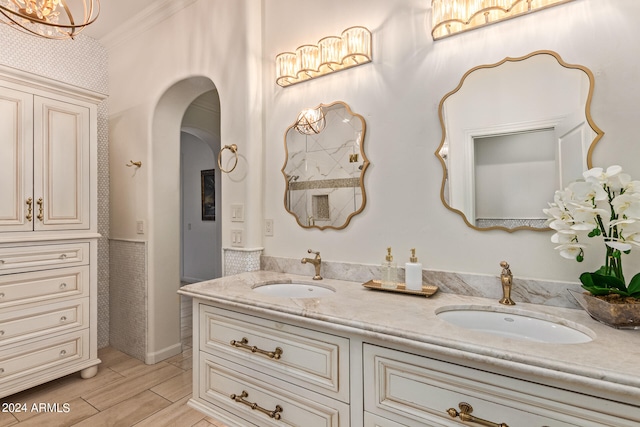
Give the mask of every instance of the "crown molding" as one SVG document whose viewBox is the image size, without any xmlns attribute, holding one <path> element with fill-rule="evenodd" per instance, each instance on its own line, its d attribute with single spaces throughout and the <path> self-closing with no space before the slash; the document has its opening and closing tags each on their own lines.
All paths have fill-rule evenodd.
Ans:
<svg viewBox="0 0 640 427">
<path fill-rule="evenodd" d="M 108 51 L 144 32 L 183 9 L 199 0 L 156 0 L 148 6 L 138 13 L 132 16 L 103 37 L 98 40 Z"/>
</svg>

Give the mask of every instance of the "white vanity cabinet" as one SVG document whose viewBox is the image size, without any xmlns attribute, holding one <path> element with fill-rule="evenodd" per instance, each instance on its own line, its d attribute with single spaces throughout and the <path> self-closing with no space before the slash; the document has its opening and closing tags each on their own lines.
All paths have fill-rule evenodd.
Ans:
<svg viewBox="0 0 640 427">
<path fill-rule="evenodd" d="M 363 352 L 364 364 L 364 386 L 365 412 L 373 415 L 364 423 L 366 427 L 378 426 L 383 427 L 401 425 L 415 427 L 427 425 L 436 426 L 482 425 L 520 427 L 567 427 L 638 426 L 638 408 L 613 402 L 603 404 L 602 400 L 589 396 L 450 363 L 374 345 L 365 344 Z M 456 414 L 465 413 L 477 419 L 468 419 L 464 424 Z M 637 418 L 624 420 L 624 415 L 633 415 Z M 610 415 L 598 412 L 604 408 Z"/>
<path fill-rule="evenodd" d="M 100 361 L 97 356 L 97 199 L 97 104 L 104 96 L 0 66 L 0 200 L 0 398 L 77 371 L 85 378 L 95 375 Z"/>
<path fill-rule="evenodd" d="M 469 341 L 451 339 L 449 327 L 432 312 L 439 307 L 457 304 L 493 304 L 487 300 L 444 293 L 430 300 L 377 293 L 365 294 L 360 283 L 326 280 L 326 284 L 336 289 L 337 295 L 318 299 L 303 299 L 261 296 L 252 289 L 258 283 L 306 283 L 303 277 L 260 270 L 182 287 L 179 293 L 193 297 L 194 321 L 194 386 L 191 406 L 232 427 L 260 426 L 441 427 L 479 426 L 510 427 L 634 427 L 640 426 L 640 397 L 635 365 L 623 364 L 620 371 L 581 368 L 582 359 L 593 358 L 597 362 L 585 366 L 599 366 L 610 352 L 610 344 L 626 338 L 633 346 L 639 338 L 631 331 L 614 331 L 602 325 L 590 323 L 595 340 L 582 344 L 539 344 L 486 337 L 487 343 L 477 344 L 482 337 L 468 334 Z M 586 319 L 583 312 L 558 308 L 569 320 Z M 391 304 L 408 317 L 379 316 Z M 539 355 L 539 362 L 527 356 L 526 351 Z M 416 335 L 416 325 L 428 332 Z M 578 355 L 575 365 L 567 354 Z M 634 364 L 632 350 L 627 360 Z"/>
<path fill-rule="evenodd" d="M 253 424 L 259 426 L 279 426 L 286 425 L 312 427 L 327 426 L 337 427 L 350 425 L 349 340 L 343 337 L 221 308 L 194 299 L 194 313 L 199 313 L 198 320 L 194 320 L 194 372 L 194 390 L 191 405 L 231 426 L 245 426 Z"/>
</svg>

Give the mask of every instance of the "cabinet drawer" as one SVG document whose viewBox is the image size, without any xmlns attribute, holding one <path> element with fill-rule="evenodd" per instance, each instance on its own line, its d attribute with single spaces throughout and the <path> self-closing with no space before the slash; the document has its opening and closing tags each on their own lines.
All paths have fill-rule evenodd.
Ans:
<svg viewBox="0 0 640 427">
<path fill-rule="evenodd" d="M 200 349 L 256 370 L 261 371 L 301 386 L 330 396 L 345 402 L 349 402 L 349 339 L 269 320 L 216 308 L 200 304 Z"/>
<path fill-rule="evenodd" d="M 89 243 L 74 243 L 72 244 L 57 244 L 30 246 L 8 247 L 0 247 L 0 274 L 16 273 L 36 269 L 52 268 L 83 265 L 89 264 Z"/>
<path fill-rule="evenodd" d="M 638 425 L 636 423 L 598 413 L 591 412 L 588 408 L 602 409 L 602 404 L 598 405 L 594 399 L 583 395 L 440 361 L 371 345 L 364 344 L 365 411 L 412 426 L 434 425 L 439 426 L 461 425 L 460 419 L 450 417 L 447 413 L 450 407 L 460 412 L 459 403 L 469 403 L 473 409 L 472 416 L 498 424 L 505 423 L 512 427 L 526 426 L 537 427 L 545 426 L 552 427 L 575 426 L 590 427 L 614 426 L 618 427 Z"/>
<path fill-rule="evenodd" d="M 0 310 L 9 307 L 42 301 L 47 301 L 85 297 L 89 296 L 89 266 L 75 267 L 41 271 L 30 273 L 21 273 L 9 275 L 0 275 Z"/>
<path fill-rule="evenodd" d="M 240 367 L 242 372 L 236 370 L 232 362 L 201 352 L 200 361 L 199 397 L 204 400 L 247 421 L 241 425 L 252 423 L 260 427 L 269 426 L 332 427 L 349 427 L 349 406 L 343 403 L 310 391 L 299 388 L 251 370 Z M 252 403 L 272 413 L 281 407 L 278 420 L 259 410 L 250 408 Z"/>
<path fill-rule="evenodd" d="M 404 427 L 404 425 L 395 422 L 379 416 L 372 414 L 368 412 L 364 412 L 364 427 Z"/>
<path fill-rule="evenodd" d="M 51 304 L 0 313 L 0 345 L 8 345 L 17 341 L 34 338 L 76 328 L 88 327 L 89 317 L 89 303 L 88 298 L 84 298 Z"/>
<path fill-rule="evenodd" d="M 42 340 L 36 341 L 26 345 L 0 350 L 0 383 L 7 383 L 20 377 L 41 372 L 49 372 L 80 361 L 89 360 L 89 331 L 85 329 L 80 331 Z"/>
</svg>

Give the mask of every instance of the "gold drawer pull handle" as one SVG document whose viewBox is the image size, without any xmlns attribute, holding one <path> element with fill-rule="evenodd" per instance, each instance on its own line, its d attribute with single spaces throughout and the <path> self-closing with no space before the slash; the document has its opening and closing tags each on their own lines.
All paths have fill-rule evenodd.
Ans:
<svg viewBox="0 0 640 427">
<path fill-rule="evenodd" d="M 59 288 L 62 290 L 66 288 L 67 286 L 67 284 L 63 282 L 63 283 L 60 284 Z"/>
<path fill-rule="evenodd" d="M 67 257 L 67 255 L 65 254 L 61 254 L 59 258 L 63 260 L 65 260 Z"/>
<path fill-rule="evenodd" d="M 0 368 L 0 374 L 3 374 L 5 371 L 3 368 Z"/>
<path fill-rule="evenodd" d="M 257 410 L 267 415 L 271 418 L 278 420 L 282 419 L 280 413 L 283 412 L 283 408 L 277 404 L 275 410 L 270 411 L 261 407 L 256 403 L 249 402 L 244 398 L 248 397 L 248 393 L 243 390 L 241 395 L 231 394 L 231 399 L 237 402 L 249 406 L 253 410 Z"/>
<path fill-rule="evenodd" d="M 5 294 L 4 293 L 0 293 L 0 298 L 4 298 L 5 296 Z"/>
<path fill-rule="evenodd" d="M 65 351 L 67 350 L 61 350 L 60 352 L 60 356 L 63 357 L 65 356 L 67 352 Z"/>
<path fill-rule="evenodd" d="M 460 412 L 453 408 L 448 409 L 447 413 L 453 418 L 459 417 L 461 421 L 466 422 L 470 422 L 478 424 L 487 427 L 510 427 L 504 423 L 495 423 L 478 418 L 470 415 L 473 410 L 472 406 L 470 404 L 463 402 L 459 403 Z"/>
<path fill-rule="evenodd" d="M 26 218 L 28 222 L 31 222 L 33 217 L 32 212 L 33 214 L 33 200 L 30 196 L 26 201 L 26 203 L 28 207 Z"/>
<path fill-rule="evenodd" d="M 60 320 L 60 322 L 65 322 L 67 320 L 66 316 L 62 316 Z"/>
<path fill-rule="evenodd" d="M 253 353 L 258 353 L 266 356 L 272 359 L 279 360 L 283 352 L 283 350 L 279 347 L 276 348 L 275 351 L 271 352 L 264 350 L 262 350 L 255 346 L 248 345 L 248 339 L 243 337 L 241 341 L 231 340 L 230 345 L 238 348 L 242 348 L 250 351 Z"/>
<path fill-rule="evenodd" d="M 38 220 L 39 219 L 42 223 L 44 219 L 44 202 L 42 197 L 40 197 L 37 201 L 37 203 L 39 207 L 39 212 L 37 216 Z"/>
<path fill-rule="evenodd" d="M 0 330 L 0 336 L 2 336 L 6 333 L 5 332 L 4 330 Z"/>
</svg>

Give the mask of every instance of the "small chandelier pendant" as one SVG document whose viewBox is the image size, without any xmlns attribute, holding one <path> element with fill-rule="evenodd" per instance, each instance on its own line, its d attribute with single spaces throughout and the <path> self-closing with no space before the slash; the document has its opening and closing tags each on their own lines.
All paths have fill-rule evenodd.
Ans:
<svg viewBox="0 0 640 427">
<path fill-rule="evenodd" d="M 87 26 L 95 21 L 99 14 L 100 6 L 100 0 L 0 0 L 0 21 L 29 34 L 51 39 L 72 39 Z"/>
</svg>

